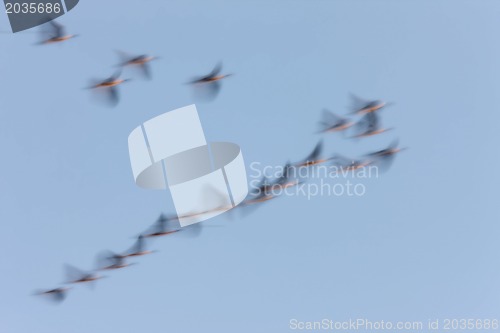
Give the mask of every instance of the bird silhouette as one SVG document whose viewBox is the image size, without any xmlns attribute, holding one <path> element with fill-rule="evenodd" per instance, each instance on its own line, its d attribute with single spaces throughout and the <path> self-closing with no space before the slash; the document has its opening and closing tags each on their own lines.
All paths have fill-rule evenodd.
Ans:
<svg viewBox="0 0 500 333">
<path fill-rule="evenodd" d="M 386 102 L 379 100 L 367 100 L 360 98 L 353 94 L 351 94 L 351 99 L 352 103 L 351 110 L 352 108 L 352 113 L 363 114 L 373 112 L 379 110 L 388 105 Z"/>
<path fill-rule="evenodd" d="M 150 65 L 151 61 L 158 59 L 157 57 L 151 56 L 145 54 L 132 56 L 125 53 L 121 51 L 117 51 L 121 58 L 121 62 L 120 67 L 138 67 L 147 79 L 151 79 L 152 75 Z"/>
<path fill-rule="evenodd" d="M 41 291 L 36 292 L 35 294 L 39 296 L 42 296 L 53 302 L 57 303 L 61 303 L 62 302 L 66 299 L 67 295 L 67 294 L 70 289 L 69 287 L 59 287 L 57 288 Z"/>
<path fill-rule="evenodd" d="M 143 237 L 156 237 L 169 235 L 180 231 L 181 227 L 177 217 L 168 217 L 164 214 L 160 214 L 160 215 L 154 224 L 150 228 L 147 232 L 143 233 Z"/>
<path fill-rule="evenodd" d="M 386 132 L 390 130 L 389 128 L 382 128 L 380 122 L 380 116 L 375 112 L 369 112 L 362 117 L 355 125 L 356 133 L 352 138 L 360 138 L 372 136 L 380 134 Z"/>
<path fill-rule="evenodd" d="M 367 154 L 366 156 L 373 159 L 373 163 L 380 167 L 381 169 L 385 171 L 389 169 L 393 162 L 395 155 L 400 152 L 408 148 L 399 148 L 399 139 L 395 139 L 394 141 L 389 144 L 387 148 Z"/>
<path fill-rule="evenodd" d="M 337 115 L 326 109 L 323 109 L 321 119 L 319 123 L 320 126 L 319 133 L 337 132 L 345 130 L 349 128 L 354 124 L 347 119 L 348 118 L 341 117 Z"/>
<path fill-rule="evenodd" d="M 97 257 L 97 270 L 115 270 L 125 268 L 131 266 L 132 264 L 126 262 L 126 257 L 112 252 L 113 251 L 102 251 Z"/>
<path fill-rule="evenodd" d="M 147 250 L 146 247 L 146 241 L 143 235 L 139 235 L 137 238 L 136 242 L 133 244 L 131 248 L 124 252 L 121 256 L 122 258 L 133 257 L 142 256 L 153 253 L 153 251 Z"/>
<path fill-rule="evenodd" d="M 325 162 L 329 160 L 321 157 L 321 156 L 323 149 L 323 142 L 324 141 L 320 140 L 315 147 L 311 153 L 304 159 L 300 162 L 297 163 L 293 166 L 298 167 L 305 167 L 317 165 Z"/>
<path fill-rule="evenodd" d="M 73 266 L 66 264 L 65 266 L 67 278 L 67 283 L 74 284 L 87 283 L 91 283 L 103 278 L 103 277 L 94 272 L 86 272 L 79 269 Z"/>
<path fill-rule="evenodd" d="M 78 35 L 67 34 L 64 26 L 60 24 L 53 20 L 44 25 L 45 29 L 42 30 L 42 40 L 39 44 L 49 44 L 60 43 L 66 41 L 75 37 Z"/>
<path fill-rule="evenodd" d="M 221 80 L 222 80 L 232 75 L 233 74 L 221 74 L 222 68 L 222 63 L 219 62 L 213 69 L 209 74 L 199 77 L 195 78 L 189 82 L 194 87 L 198 97 L 208 100 L 215 98 L 219 94 L 221 87 Z"/>
<path fill-rule="evenodd" d="M 121 71 L 117 71 L 111 76 L 103 80 L 96 80 L 91 84 L 90 89 L 97 89 L 102 90 L 107 93 L 108 100 L 112 105 L 116 105 L 119 101 L 119 95 L 117 87 L 123 83 L 129 81 L 128 79 L 120 79 Z"/>
</svg>

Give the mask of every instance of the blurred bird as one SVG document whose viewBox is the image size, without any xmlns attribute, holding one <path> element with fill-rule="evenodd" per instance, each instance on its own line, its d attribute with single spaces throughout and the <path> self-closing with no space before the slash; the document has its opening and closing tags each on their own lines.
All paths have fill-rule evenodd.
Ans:
<svg viewBox="0 0 500 333">
<path fill-rule="evenodd" d="M 103 277 L 93 272 L 85 272 L 77 268 L 67 264 L 66 266 L 65 264 L 67 279 L 68 279 L 67 283 L 77 284 L 80 283 L 90 283 L 98 280 L 102 278 L 104 278 Z"/>
<path fill-rule="evenodd" d="M 248 206 L 253 204 L 267 201 L 272 199 L 275 197 L 272 193 L 272 188 L 273 184 L 265 174 L 256 186 L 254 185 L 248 186 L 253 188 L 247 196 L 245 200 L 241 203 L 240 207 Z"/>
<path fill-rule="evenodd" d="M 208 83 L 213 82 L 219 81 L 232 75 L 233 74 L 229 74 L 221 75 L 220 73 L 222 69 L 222 64 L 223 63 L 219 62 L 210 73 L 204 76 L 202 76 L 191 81 L 192 84 Z"/>
<path fill-rule="evenodd" d="M 319 122 L 320 126 L 319 133 L 335 132 L 342 131 L 347 129 L 354 124 L 346 118 L 341 117 L 333 113 L 326 109 L 323 108 L 321 121 Z"/>
<path fill-rule="evenodd" d="M 183 215 L 178 217 L 183 219 L 190 218 L 195 219 L 204 215 L 213 213 L 226 211 L 234 207 L 228 194 L 218 189 L 213 186 L 208 185 L 201 191 L 200 196 L 200 202 L 203 209 L 199 209 Z M 185 227 L 182 228 L 184 231 Z"/>
<path fill-rule="evenodd" d="M 221 74 L 222 67 L 222 63 L 219 62 L 209 74 L 196 78 L 189 82 L 191 84 L 199 89 L 197 95 L 206 99 L 211 99 L 217 96 L 221 88 L 221 80 L 228 77 L 233 74 Z"/>
<path fill-rule="evenodd" d="M 143 55 L 131 56 L 121 51 L 117 51 L 120 56 L 122 60 L 120 66 L 123 67 L 132 66 L 140 68 L 143 74 L 147 79 L 151 79 L 152 76 L 150 66 L 150 62 L 159 58 L 151 56 L 144 54 Z"/>
<path fill-rule="evenodd" d="M 293 166 L 298 167 L 304 167 L 311 166 L 323 163 L 327 161 L 328 161 L 328 159 L 324 159 L 320 157 L 323 149 L 323 142 L 321 139 L 317 144 L 313 150 L 305 159 L 300 162 L 297 163 Z"/>
<path fill-rule="evenodd" d="M 114 270 L 124 268 L 129 266 L 133 264 L 131 264 L 126 262 L 125 257 L 121 255 L 114 253 L 111 251 L 104 251 L 97 256 L 97 266 L 98 270 Z"/>
<path fill-rule="evenodd" d="M 352 107 L 352 112 L 360 114 L 373 112 L 379 110 L 384 107 L 387 106 L 387 103 L 380 100 L 366 100 L 358 97 L 352 94 L 351 93 Z"/>
<path fill-rule="evenodd" d="M 117 104 L 119 100 L 119 96 L 118 91 L 116 87 L 123 83 L 129 81 L 128 79 L 120 79 L 121 71 L 117 71 L 110 77 L 101 81 L 97 80 L 91 84 L 90 89 L 101 89 L 105 91 L 108 95 L 109 100 L 113 105 Z"/>
<path fill-rule="evenodd" d="M 151 228 L 147 232 L 142 235 L 145 237 L 156 237 L 168 235 L 177 232 L 181 230 L 180 222 L 179 224 L 177 217 L 168 217 L 162 213 Z"/>
<path fill-rule="evenodd" d="M 370 112 L 365 115 L 355 124 L 355 128 L 357 132 L 352 138 L 358 138 L 372 136 L 383 133 L 390 130 L 386 128 L 381 128 L 380 123 L 379 115 L 374 112 Z"/>
<path fill-rule="evenodd" d="M 283 170 L 280 176 L 270 185 L 270 189 L 273 191 L 277 191 L 297 185 L 300 183 L 297 179 L 293 179 L 291 174 L 291 170 L 293 170 L 295 166 L 292 166 L 290 162 L 287 162 L 283 168 Z"/>
<path fill-rule="evenodd" d="M 42 40 L 39 44 L 51 44 L 63 42 L 78 36 L 76 35 L 70 35 L 66 34 L 65 30 L 66 30 L 64 26 L 60 24 L 53 20 L 44 25 L 49 30 L 42 30 Z"/>
<path fill-rule="evenodd" d="M 58 288 L 42 291 L 37 292 L 36 295 L 41 296 L 43 296 L 52 301 L 56 303 L 60 303 L 65 300 L 65 299 L 70 288 L 66 287 L 60 287 Z"/>
<path fill-rule="evenodd" d="M 124 252 L 125 253 L 120 256 L 124 258 L 131 257 L 142 256 L 153 253 L 153 251 L 146 250 L 145 247 L 145 240 L 143 235 L 139 235 L 136 242 L 133 244 L 131 248 Z"/>
<path fill-rule="evenodd" d="M 367 166 L 371 164 L 371 160 L 360 160 L 350 159 L 343 156 L 339 154 L 337 154 L 332 157 L 333 164 L 332 165 L 336 167 L 339 171 L 354 171 L 362 168 Z"/>
<path fill-rule="evenodd" d="M 408 148 L 399 148 L 399 139 L 395 139 L 387 148 L 381 150 L 370 153 L 366 155 L 374 160 L 374 162 L 385 170 L 391 167 L 393 161 L 396 154 Z"/>
</svg>

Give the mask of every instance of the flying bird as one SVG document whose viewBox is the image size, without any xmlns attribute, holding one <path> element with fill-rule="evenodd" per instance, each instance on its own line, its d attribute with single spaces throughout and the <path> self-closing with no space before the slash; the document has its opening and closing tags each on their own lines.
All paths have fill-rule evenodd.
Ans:
<svg viewBox="0 0 500 333">
<path fill-rule="evenodd" d="M 104 251 L 98 255 L 97 260 L 97 264 L 98 270 L 114 270 L 123 268 L 128 267 L 132 264 L 126 262 L 125 257 L 121 255 L 114 253 L 110 251 Z"/>
<path fill-rule="evenodd" d="M 201 192 L 199 198 L 202 209 L 194 210 L 190 212 L 186 213 L 179 217 L 179 219 L 193 219 L 194 222 L 198 218 L 208 214 L 227 211 L 234 207 L 228 194 L 212 186 L 207 185 Z M 184 226 L 181 230 L 185 230 Z"/>
<path fill-rule="evenodd" d="M 84 283 L 91 283 L 100 279 L 103 278 L 103 277 L 93 272 L 86 272 L 79 269 L 70 265 L 65 265 L 67 278 L 67 283 L 75 284 Z"/>
<path fill-rule="evenodd" d="M 65 30 L 66 30 L 64 26 L 60 24 L 53 20 L 44 26 L 48 28 L 48 30 L 42 30 L 42 40 L 39 44 L 51 44 L 63 42 L 75 37 L 78 35 L 67 34 Z"/>
<path fill-rule="evenodd" d="M 374 112 L 371 112 L 364 115 L 355 125 L 356 133 L 352 138 L 360 138 L 365 137 L 372 136 L 383 133 L 390 130 L 386 128 L 382 128 L 380 124 L 380 118 L 378 114 Z"/>
<path fill-rule="evenodd" d="M 98 89 L 102 90 L 107 93 L 107 98 L 108 96 L 109 101 L 112 105 L 116 105 L 119 100 L 119 96 L 117 87 L 123 83 L 129 81 L 128 79 L 120 79 L 121 71 L 117 71 L 110 77 L 103 80 L 97 80 L 91 85 L 90 89 Z"/>
<path fill-rule="evenodd" d="M 133 244 L 131 248 L 124 252 L 121 256 L 122 258 L 133 257 L 142 256 L 153 253 L 153 251 L 147 250 L 146 247 L 145 240 L 143 235 L 139 235 L 137 238 L 136 242 Z"/>
<path fill-rule="evenodd" d="M 374 162 L 385 170 L 389 169 L 393 161 L 396 154 L 406 149 L 407 148 L 399 148 L 399 139 L 395 139 L 387 148 L 381 150 L 370 153 L 366 155 L 374 160 Z"/>
<path fill-rule="evenodd" d="M 147 232 L 142 235 L 145 237 L 156 237 L 168 235 L 172 234 L 181 230 L 181 227 L 177 217 L 168 217 L 164 214 L 160 214 L 160 215 L 156 221 L 152 226 Z"/>
<path fill-rule="evenodd" d="M 222 80 L 232 75 L 233 74 L 221 74 L 222 68 L 222 63 L 219 62 L 213 69 L 209 74 L 199 77 L 195 78 L 191 81 L 189 83 L 199 90 L 197 90 L 197 95 L 206 99 L 211 99 L 215 98 L 218 94 L 221 88 L 221 80 Z"/>
<path fill-rule="evenodd" d="M 323 149 L 323 142 L 324 141 L 320 140 L 315 147 L 311 153 L 303 160 L 302 161 L 295 164 L 295 167 L 306 167 L 315 165 L 323 163 L 329 160 L 327 159 L 321 158 L 321 154 Z"/>
<path fill-rule="evenodd" d="M 338 171 L 355 171 L 371 164 L 371 160 L 361 160 L 351 159 L 343 156 L 339 154 L 337 154 L 332 157 L 332 165 L 337 168 Z"/>
<path fill-rule="evenodd" d="M 54 289 L 46 290 L 37 292 L 36 295 L 45 297 L 50 300 L 56 303 L 60 303 L 66 299 L 68 291 L 71 289 L 67 287 L 60 287 Z"/>
<path fill-rule="evenodd" d="M 276 195 L 272 193 L 273 192 L 268 189 L 257 193 L 249 194 L 249 195 L 241 204 L 242 207 L 254 204 L 261 203 L 268 201 L 277 197 Z"/>
<path fill-rule="evenodd" d="M 140 68 L 143 74 L 147 79 L 151 79 L 152 77 L 150 65 L 151 61 L 158 59 L 157 57 L 151 56 L 145 54 L 133 56 L 131 56 L 121 51 L 117 51 L 122 59 L 120 66 L 123 67 L 132 67 L 132 66 Z"/>
<path fill-rule="evenodd" d="M 352 113 L 363 114 L 373 112 L 379 110 L 388 105 L 386 102 L 379 100 L 366 100 L 358 97 L 352 94 L 351 93 L 352 107 Z"/>
<path fill-rule="evenodd" d="M 321 133 L 336 132 L 342 131 L 347 129 L 353 125 L 347 118 L 341 117 L 337 115 L 326 109 L 323 109 L 321 119 L 319 123 L 320 127 L 319 132 Z"/>
</svg>

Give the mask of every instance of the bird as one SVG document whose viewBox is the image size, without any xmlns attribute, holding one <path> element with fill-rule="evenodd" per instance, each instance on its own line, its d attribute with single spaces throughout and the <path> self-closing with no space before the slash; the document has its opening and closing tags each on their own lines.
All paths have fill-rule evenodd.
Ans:
<svg viewBox="0 0 500 333">
<path fill-rule="evenodd" d="M 98 80 L 93 83 L 90 87 L 92 89 L 102 89 L 108 93 L 109 100 L 113 105 L 117 104 L 119 100 L 119 96 L 118 92 L 117 87 L 123 83 L 129 81 L 129 79 L 120 79 L 121 71 L 117 71 L 111 76 L 103 80 Z"/>
<path fill-rule="evenodd" d="M 73 266 L 66 264 L 65 266 L 66 270 L 66 274 L 68 279 L 67 283 L 73 284 L 86 283 L 90 283 L 98 280 L 102 278 L 104 278 L 103 277 L 94 272 L 86 272 L 79 269 Z"/>
<path fill-rule="evenodd" d="M 367 100 L 360 98 L 353 94 L 351 94 L 352 106 L 352 113 L 359 114 L 363 114 L 373 112 L 379 110 L 388 105 L 386 102 L 379 100 Z"/>
<path fill-rule="evenodd" d="M 361 160 L 351 159 L 343 156 L 339 154 L 337 154 L 332 157 L 332 165 L 337 168 L 337 172 L 342 171 L 354 171 L 362 168 L 367 166 L 371 164 L 371 160 Z"/>
<path fill-rule="evenodd" d="M 365 137 L 372 136 L 386 132 L 391 129 L 386 128 L 382 128 L 380 124 L 380 118 L 378 114 L 374 112 L 371 112 L 366 114 L 355 124 L 355 128 L 358 132 L 351 138 L 360 138 Z"/>
<path fill-rule="evenodd" d="M 305 159 L 300 162 L 297 163 L 293 166 L 298 167 L 306 167 L 320 164 L 325 162 L 329 160 L 320 157 L 323 149 L 323 142 L 321 139 L 317 144 L 313 150 Z"/>
<path fill-rule="evenodd" d="M 233 75 L 234 74 L 221 74 L 222 68 L 222 63 L 219 61 L 210 73 L 206 75 L 192 79 L 189 83 L 194 86 L 198 88 L 198 96 L 207 99 L 211 99 L 215 98 L 218 94 L 221 88 L 221 80 Z"/>
<path fill-rule="evenodd" d="M 366 154 L 367 157 L 372 158 L 374 163 L 386 170 L 391 166 L 393 161 L 396 154 L 408 148 L 399 148 L 399 139 L 396 139 L 390 143 L 388 147 L 377 151 Z"/>
<path fill-rule="evenodd" d="M 42 40 L 39 44 L 51 44 L 63 42 L 78 36 L 76 35 L 66 34 L 65 27 L 53 20 L 46 25 L 51 30 L 42 30 Z"/>
<path fill-rule="evenodd" d="M 255 204 L 264 202 L 275 198 L 276 197 L 273 193 L 272 189 L 274 185 L 274 183 L 270 181 L 266 175 L 263 175 L 260 181 L 256 186 L 252 184 L 249 186 L 254 188 L 247 196 L 240 205 L 240 207 L 243 207 Z"/>
<path fill-rule="evenodd" d="M 181 227 L 177 217 L 168 217 L 164 214 L 160 214 L 160 215 L 156 221 L 152 226 L 147 232 L 143 234 L 143 237 L 149 238 L 150 237 L 156 237 L 168 235 L 181 231 Z"/>
<path fill-rule="evenodd" d="M 147 79 L 151 79 L 152 77 L 150 65 L 151 61 L 158 59 L 157 57 L 151 56 L 144 54 L 135 56 L 131 56 L 121 51 L 117 51 L 121 57 L 122 61 L 120 65 L 122 67 L 132 66 L 139 67 L 144 75 Z"/>
<path fill-rule="evenodd" d="M 182 214 L 178 219 L 192 219 L 192 221 L 196 221 L 199 218 L 205 216 L 209 214 L 224 212 L 233 208 L 233 205 L 230 198 L 227 193 L 210 185 L 206 185 L 201 191 L 199 199 L 200 205 L 198 209 Z M 182 229 L 183 231 L 187 228 L 183 227 Z"/>
<path fill-rule="evenodd" d="M 60 303 L 66 299 L 67 295 L 67 294 L 70 289 L 69 287 L 59 287 L 57 288 L 41 291 L 36 292 L 35 294 L 39 296 L 43 296 L 48 298 L 50 300 L 57 303 Z"/>
<path fill-rule="evenodd" d="M 121 256 L 122 258 L 133 257 L 142 256 L 153 253 L 153 251 L 147 250 L 145 248 L 145 240 L 143 235 L 139 235 L 137 238 L 136 242 L 133 244 L 131 248 L 124 252 Z"/>
<path fill-rule="evenodd" d="M 192 80 L 191 83 L 194 84 L 208 83 L 215 82 L 219 81 L 232 75 L 233 74 L 223 74 L 225 75 L 220 74 L 220 73 L 222 69 L 222 64 L 220 61 L 213 69 L 209 74 L 200 77 Z"/>
<path fill-rule="evenodd" d="M 104 251 L 98 255 L 97 260 L 97 264 L 98 270 L 114 270 L 123 268 L 128 267 L 132 264 L 126 262 L 126 257 L 109 251 Z"/>
<path fill-rule="evenodd" d="M 342 131 L 347 129 L 353 125 L 347 118 L 341 117 L 337 115 L 326 109 L 323 109 L 322 113 L 322 117 L 319 123 L 320 127 L 319 133 L 337 132 Z"/>
</svg>

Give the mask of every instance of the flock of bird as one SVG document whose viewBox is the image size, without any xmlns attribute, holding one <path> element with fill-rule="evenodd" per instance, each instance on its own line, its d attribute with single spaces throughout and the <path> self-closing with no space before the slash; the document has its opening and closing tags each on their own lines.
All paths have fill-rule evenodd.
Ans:
<svg viewBox="0 0 500 333">
<path fill-rule="evenodd" d="M 275 180 L 270 180 L 264 175 L 257 186 L 251 193 L 251 198 L 245 201 L 240 205 L 244 206 L 249 204 L 267 201 L 283 194 L 283 189 L 301 184 L 306 180 L 297 176 L 303 174 L 293 169 L 302 168 L 310 168 L 322 164 L 329 163 L 333 168 L 333 172 L 341 173 L 348 172 L 354 172 L 368 166 L 375 166 L 383 171 L 387 170 L 391 165 L 396 154 L 407 148 L 399 148 L 399 140 L 395 139 L 386 148 L 368 153 L 360 158 L 354 159 L 338 154 L 328 157 L 323 156 L 323 141 L 321 138 L 310 154 L 300 161 L 295 163 L 286 162 L 282 172 Z M 392 129 L 383 127 L 380 120 L 380 111 L 389 104 L 379 100 L 365 100 L 351 94 L 352 103 L 350 115 L 360 117 L 358 121 L 353 121 L 347 117 L 340 116 L 326 109 L 322 110 L 318 133 L 323 134 L 340 132 L 352 139 L 359 139 L 384 133 Z"/>
<path fill-rule="evenodd" d="M 135 242 L 130 248 L 122 252 L 103 251 L 97 255 L 97 265 L 93 270 L 84 271 L 70 265 L 65 265 L 67 280 L 63 286 L 51 289 L 37 291 L 36 294 L 57 302 L 62 302 L 75 284 L 91 284 L 103 278 L 101 271 L 120 270 L 133 265 L 128 259 L 147 255 L 156 251 L 148 250 L 147 241 L 151 239 L 174 234 L 180 232 L 193 236 L 198 236 L 201 232 L 202 224 L 198 223 L 185 227 L 181 227 L 178 216 L 167 216 L 162 213 L 152 226 L 144 232 L 140 233 Z M 355 171 L 370 165 L 378 165 L 388 167 L 393 160 L 395 155 L 404 149 L 398 147 L 398 140 L 394 141 L 386 148 L 367 154 L 362 159 L 351 159 L 337 154 L 328 158 L 323 156 L 323 141 L 320 140 L 311 153 L 299 162 L 286 164 L 281 175 L 275 179 L 269 180 L 264 176 L 260 183 L 251 190 L 248 196 L 237 208 L 242 208 L 261 203 L 277 197 L 281 195 L 278 190 L 301 184 L 304 180 L 298 178 L 289 171 L 293 168 L 313 168 L 318 165 L 326 163 L 336 166 L 338 170 Z M 323 134 L 335 132 L 349 133 L 350 138 L 359 139 L 384 133 L 391 129 L 382 127 L 380 120 L 380 111 L 388 104 L 378 100 L 364 100 L 352 95 L 353 104 L 350 116 L 357 116 L 361 118 L 357 121 L 353 121 L 346 117 L 342 117 L 327 110 L 323 110 L 318 133 Z M 221 87 L 221 81 L 232 74 L 221 74 L 222 67 L 219 62 L 210 73 L 191 80 L 189 84 L 206 89 L 213 98 L 217 95 Z M 120 78 L 121 69 L 110 77 L 93 83 L 89 88 L 105 92 L 110 101 L 114 104 L 118 103 L 118 86 L 128 80 Z M 51 44 L 65 42 L 77 36 L 67 34 L 65 28 L 54 20 L 47 24 L 49 29 L 43 31 L 44 37 L 40 44 Z M 158 58 L 146 55 L 131 56 L 121 52 L 121 59 L 120 68 L 132 66 L 138 67 L 146 78 L 151 78 L 150 62 Z"/>
<path fill-rule="evenodd" d="M 152 74 L 150 64 L 153 60 L 160 59 L 157 57 L 145 54 L 139 55 L 130 55 L 122 51 L 117 51 L 120 59 L 119 69 L 110 76 L 103 79 L 93 80 L 88 89 L 104 93 L 107 102 L 112 106 L 116 106 L 119 101 L 119 96 L 118 87 L 130 79 L 121 79 L 122 69 L 126 67 L 138 67 L 146 79 L 152 79 Z M 218 63 L 210 73 L 191 79 L 188 83 L 194 87 L 203 89 L 206 97 L 213 99 L 218 93 L 221 87 L 221 80 L 233 75 L 231 74 L 221 74 L 222 68 L 222 64 Z M 68 34 L 65 27 L 56 21 L 50 21 L 45 25 L 41 31 L 41 41 L 37 44 L 42 45 L 53 44 L 65 42 L 79 36 L 76 34 Z"/>
</svg>

